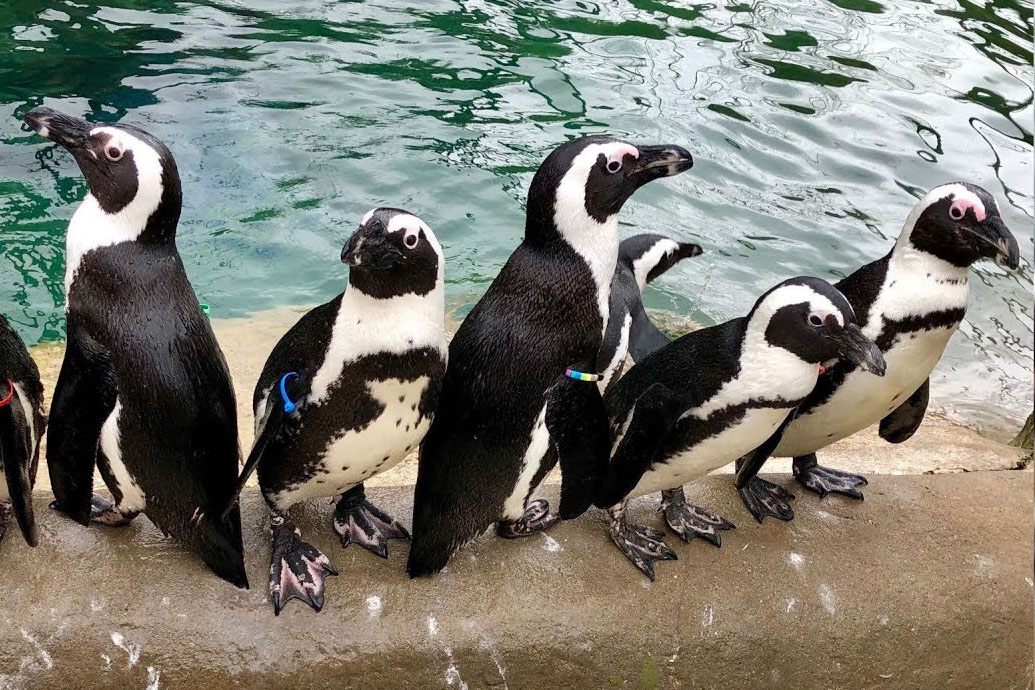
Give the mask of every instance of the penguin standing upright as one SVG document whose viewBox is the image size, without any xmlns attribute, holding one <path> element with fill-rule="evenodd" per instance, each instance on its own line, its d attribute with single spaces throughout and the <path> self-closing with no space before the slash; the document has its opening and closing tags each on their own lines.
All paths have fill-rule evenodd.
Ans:
<svg viewBox="0 0 1035 690">
<path fill-rule="evenodd" d="M 834 492 L 861 499 L 860 486 L 866 484 L 864 477 L 818 465 L 815 452 L 879 421 L 879 436 L 894 444 L 910 439 L 922 421 L 928 403 L 929 377 L 953 333 L 957 330 L 967 310 L 969 266 L 983 258 L 992 258 L 1011 270 L 1019 267 L 1019 245 L 1004 223 L 994 198 L 985 190 L 970 183 L 954 183 L 936 187 L 921 198 L 912 209 L 892 250 L 886 256 L 862 267 L 836 284 L 855 310 L 864 334 L 878 344 L 887 363 L 887 374 L 880 379 L 861 372 L 853 362 L 843 360 L 828 368 L 797 412 L 772 454 L 779 457 L 793 457 L 793 473 L 798 483 L 822 496 Z M 788 521 L 794 514 L 787 502 L 793 495 L 749 472 L 738 475 L 738 490 L 759 522 L 768 514 Z"/>
<path fill-rule="evenodd" d="M 32 500 L 32 489 L 36 479 L 40 443 L 46 426 L 46 419 L 43 408 L 44 391 L 37 366 L 29 354 L 23 342 L 4 316 L 0 314 L 0 467 L 5 479 L 0 482 L 0 543 L 2 543 L 12 512 L 29 546 L 37 546 L 38 540 L 35 525 Z"/>
<path fill-rule="evenodd" d="M 369 212 L 342 251 L 341 260 L 350 266 L 347 291 L 306 314 L 278 343 L 267 360 L 253 395 L 257 437 L 239 481 L 240 486 L 256 467 L 261 491 L 271 510 L 273 545 L 269 589 L 276 614 L 294 597 L 320 611 L 324 602 L 324 578 L 336 573 L 326 555 L 301 539 L 300 532 L 286 515 L 289 507 L 303 499 L 333 496 L 337 501 L 333 525 L 345 547 L 354 542 L 387 559 L 387 539 L 410 537 L 402 525 L 365 499 L 363 481 L 398 464 L 418 444 L 431 423 L 446 367 L 447 350 L 444 323 L 444 257 L 435 235 L 421 219 L 399 209 L 379 208 Z"/>
<path fill-rule="evenodd" d="M 161 529 L 194 549 L 217 575 L 240 587 L 247 587 L 238 509 L 220 517 L 235 488 L 239 455 L 234 393 L 225 359 L 188 280 L 174 240 L 183 198 L 177 168 L 169 149 L 146 131 L 124 124 L 98 126 L 40 106 L 23 117 L 31 128 L 67 149 L 78 163 L 90 190 L 71 219 L 67 233 L 65 284 L 67 345 L 51 408 L 47 455 L 56 508 L 82 523 L 124 524 L 142 511 Z M 92 493 L 95 464 L 114 499 L 114 503 Z"/>
<path fill-rule="evenodd" d="M 598 471 L 607 457 L 606 420 L 596 382 L 608 361 L 601 361 L 601 342 L 609 314 L 610 290 L 618 253 L 617 213 L 636 189 L 650 181 L 683 172 L 693 165 L 689 152 L 678 146 L 636 146 L 607 137 L 589 137 L 568 142 L 551 153 L 536 172 L 529 189 L 524 239 L 462 325 L 450 345 L 450 359 L 436 416 L 421 447 L 413 520 L 413 541 L 407 566 L 410 576 L 428 575 L 442 568 L 452 553 L 497 521 L 499 535 L 510 538 L 541 532 L 556 520 L 545 501 L 528 502 L 533 491 L 558 459 L 562 468 L 561 517 L 573 517 L 590 505 Z"/>
<path fill-rule="evenodd" d="M 615 273 L 611 285 L 609 316 L 601 350 L 601 358 L 608 363 L 600 383 L 601 390 L 606 390 L 621 374 L 627 354 L 635 362 L 670 342 L 669 337 L 659 330 L 648 317 L 643 304 L 641 294 L 645 286 L 681 260 L 699 255 L 703 252 L 698 244 L 679 242 L 657 234 L 641 234 L 626 239 L 620 243 Z"/>
<path fill-rule="evenodd" d="M 885 367 L 876 345 L 862 335 L 850 305 L 828 282 L 815 278 L 796 278 L 783 282 L 761 297 L 747 316 L 687 334 L 647 356 L 622 377 L 605 397 L 612 438 L 611 459 L 595 503 L 610 512 L 612 540 L 643 573 L 653 580 L 655 561 L 677 559 L 657 530 L 626 523 L 624 515 L 628 499 L 657 491 L 674 489 L 732 461 L 758 446 L 761 454 L 776 442 L 795 409 L 814 387 L 822 363 L 836 357 L 848 359 L 879 375 Z M 719 532 L 733 525 L 707 510 L 681 500 L 664 506 L 666 523 L 686 542 L 698 535 L 719 546 Z"/>
</svg>

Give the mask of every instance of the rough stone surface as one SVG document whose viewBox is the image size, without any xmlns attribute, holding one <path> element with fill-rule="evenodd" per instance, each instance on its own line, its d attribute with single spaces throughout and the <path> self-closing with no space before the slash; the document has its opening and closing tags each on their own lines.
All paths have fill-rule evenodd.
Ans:
<svg viewBox="0 0 1035 690">
<path fill-rule="evenodd" d="M 511 542 L 487 535 L 455 557 L 447 571 L 433 578 L 409 582 L 403 572 L 407 546 L 393 540 L 387 562 L 354 546 L 343 551 L 330 527 L 331 506 L 322 502 L 308 504 L 297 515 L 304 534 L 330 556 L 342 575 L 329 581 L 326 608 L 319 615 L 293 601 L 279 618 L 274 617 L 266 596 L 269 544 L 261 503 L 253 491 L 243 498 L 251 591 L 239 591 L 223 583 L 141 517 L 127 528 L 80 527 L 47 509 L 45 495 L 37 495 L 41 545 L 32 551 L 13 533 L 0 547 L 0 688 L 6 690 L 66 688 L 249 688 L 423 688 L 475 689 L 573 688 L 859 689 L 1020 690 L 1032 685 L 1032 472 L 980 473 L 872 478 L 863 502 L 805 494 L 785 475 L 776 478 L 798 493 L 794 522 L 754 524 L 724 477 L 709 477 L 689 487 L 689 496 L 737 523 L 719 550 L 700 540 L 687 544 L 668 538 L 681 560 L 658 564 L 658 581 L 651 585 L 612 547 L 599 511 L 557 526 L 548 534 Z M 371 489 L 369 497 L 408 523 L 411 488 Z M 631 519 L 661 528 L 654 499 L 634 502 Z"/>
</svg>

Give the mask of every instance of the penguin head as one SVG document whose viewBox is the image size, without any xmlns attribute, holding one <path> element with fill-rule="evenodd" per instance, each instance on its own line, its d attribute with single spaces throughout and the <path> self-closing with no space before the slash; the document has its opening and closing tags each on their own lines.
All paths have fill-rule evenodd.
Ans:
<svg viewBox="0 0 1035 690">
<path fill-rule="evenodd" d="M 932 255 L 959 267 L 966 267 L 983 258 L 990 258 L 1011 270 L 1019 266 L 1019 248 L 1016 240 L 1003 221 L 997 203 L 989 192 L 973 184 L 958 182 L 937 187 L 921 198 L 908 217 L 899 241 L 899 246 L 906 243 L 913 248 Z"/>
<path fill-rule="evenodd" d="M 878 346 L 863 334 L 857 322 L 855 313 L 849 302 L 833 285 L 819 278 L 799 277 L 783 281 L 759 299 L 748 318 L 749 326 L 763 332 L 767 346 L 785 349 L 804 361 L 818 365 L 836 359 L 849 361 L 882 377 L 887 366 Z"/>
<path fill-rule="evenodd" d="M 96 125 L 45 107 L 36 107 L 23 116 L 24 122 L 42 136 L 53 141 L 69 151 L 77 162 L 88 184 L 89 192 L 105 215 L 118 217 L 123 226 L 142 229 L 152 221 L 152 217 L 161 222 L 152 223 L 156 233 L 174 232 L 181 205 L 180 181 L 174 158 L 166 146 L 147 132 L 127 124 Z M 166 213 L 156 214 L 161 206 Z"/>
<path fill-rule="evenodd" d="M 543 242 L 560 237 L 577 247 L 587 239 L 583 235 L 598 232 L 605 223 L 616 222 L 616 214 L 638 188 L 653 180 L 678 174 L 693 166 L 693 158 L 686 149 L 676 145 L 638 146 L 605 136 L 590 136 L 567 142 L 548 155 L 533 177 L 528 196 L 525 240 L 531 242 Z"/>
<path fill-rule="evenodd" d="M 385 298 L 408 294 L 425 295 L 443 284 L 444 260 L 441 246 L 431 229 L 418 217 L 400 209 L 382 207 L 371 210 L 363 218 L 359 227 L 348 240 L 342 249 L 341 260 L 350 267 L 350 286 L 374 297 Z"/>
<path fill-rule="evenodd" d="M 703 253 L 701 246 L 694 243 L 680 242 L 658 234 L 645 233 L 628 238 L 619 244 L 619 259 L 632 273 L 641 291 L 647 283 L 651 282 L 681 260 L 697 256 Z"/>
</svg>

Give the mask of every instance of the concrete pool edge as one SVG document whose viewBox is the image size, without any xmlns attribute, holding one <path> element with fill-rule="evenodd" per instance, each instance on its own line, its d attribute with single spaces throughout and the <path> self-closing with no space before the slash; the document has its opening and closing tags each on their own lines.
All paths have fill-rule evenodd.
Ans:
<svg viewBox="0 0 1035 690">
<path fill-rule="evenodd" d="M 0 571 L 7 586 L 0 608 L 0 687 L 6 689 L 86 687 L 195 688 L 381 688 L 668 687 L 807 688 L 1029 688 L 1032 674 L 1032 472 L 873 477 L 863 502 L 798 493 L 792 523 L 753 523 L 724 477 L 708 477 L 690 486 L 691 498 L 737 523 L 719 550 L 699 540 L 686 545 L 668 538 L 681 560 L 659 564 L 657 582 L 649 583 L 612 547 L 598 511 L 558 526 L 547 534 L 511 543 L 488 535 L 457 555 L 446 571 L 433 578 L 409 582 L 403 573 L 407 545 L 393 541 L 388 562 L 355 547 L 343 550 L 329 528 L 330 506 L 315 501 L 299 510 L 299 525 L 310 540 L 330 556 L 341 575 L 328 581 L 327 606 L 319 615 L 294 602 L 276 619 L 265 600 L 269 542 L 260 501 L 253 490 L 245 495 L 245 535 L 251 590 L 242 592 L 224 584 L 142 518 L 126 529 L 82 528 L 46 509 L 45 495 L 37 494 L 42 546 L 31 552 L 14 532 L 0 547 Z M 410 489 L 382 487 L 370 490 L 371 498 L 409 525 Z M 653 500 L 640 500 L 632 508 L 633 520 L 660 527 Z"/>
</svg>

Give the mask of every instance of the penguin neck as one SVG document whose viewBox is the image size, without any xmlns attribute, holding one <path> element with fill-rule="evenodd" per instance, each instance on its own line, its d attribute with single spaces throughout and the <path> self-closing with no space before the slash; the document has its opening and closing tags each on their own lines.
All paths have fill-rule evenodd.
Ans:
<svg viewBox="0 0 1035 690">
<path fill-rule="evenodd" d="M 889 255 L 883 284 L 875 302 L 871 307 L 863 331 L 866 336 L 875 339 L 879 336 L 887 321 L 904 321 L 934 313 L 965 310 L 969 299 L 969 268 L 958 266 L 917 248 L 906 239 L 900 239 Z"/>
<path fill-rule="evenodd" d="M 346 364 L 367 356 L 386 355 L 403 355 L 413 350 L 428 348 L 438 351 L 444 360 L 446 356 L 443 283 L 441 275 L 434 289 L 424 294 L 410 293 L 384 298 L 369 295 L 350 283 L 342 296 L 324 359 L 313 378 L 310 391 L 310 401 L 317 404 L 326 397 L 331 387 L 338 379 Z"/>
<path fill-rule="evenodd" d="M 589 270 L 595 285 L 597 308 L 605 328 L 608 320 L 611 285 L 618 259 L 618 246 L 617 215 L 610 216 L 602 223 L 595 220 L 582 208 L 575 212 L 566 212 L 562 204 L 557 204 L 551 228 L 531 233 L 526 230 L 526 244 L 535 248 L 550 251 L 550 245 L 556 242 L 562 242 L 572 249 L 582 260 Z"/>
<path fill-rule="evenodd" d="M 130 202 L 117 211 L 107 213 L 92 193 L 87 194 L 69 222 L 66 238 L 66 260 L 65 287 L 66 305 L 72 283 L 84 257 L 93 250 L 129 242 L 137 242 L 155 245 L 168 244 L 175 250 L 175 234 L 182 205 L 182 192 L 177 171 L 162 165 L 157 173 L 150 171 L 145 184 L 138 184 L 138 192 Z"/>
<path fill-rule="evenodd" d="M 794 404 L 807 396 L 815 386 L 820 364 L 806 361 L 786 348 L 771 344 L 766 336 L 770 319 L 766 314 L 751 314 L 746 321 L 740 359 L 740 371 L 733 383 L 738 382 L 745 400 L 782 400 Z"/>
</svg>

